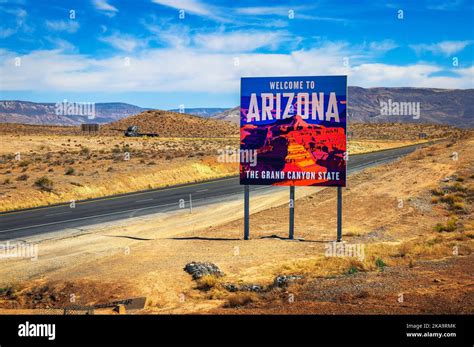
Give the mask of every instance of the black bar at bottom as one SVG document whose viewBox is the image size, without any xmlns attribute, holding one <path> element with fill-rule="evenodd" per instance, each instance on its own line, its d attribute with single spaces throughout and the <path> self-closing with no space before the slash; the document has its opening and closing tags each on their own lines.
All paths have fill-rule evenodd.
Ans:
<svg viewBox="0 0 474 347">
<path fill-rule="evenodd" d="M 66 343 L 81 344 L 91 342 L 95 344 L 129 344 L 133 345 L 148 344 L 155 340 L 164 343 L 188 343 L 195 346 L 203 331 L 212 327 L 213 331 L 212 340 L 208 344 L 221 344 L 232 335 L 232 343 L 277 344 L 281 343 L 293 345 L 308 342 L 313 346 L 320 343 L 335 345 L 375 344 L 379 346 L 393 345 L 408 346 L 432 345 L 455 346 L 472 345 L 474 320 L 473 316 L 467 314 L 462 316 L 446 315 L 435 316 L 431 315 L 375 315 L 367 316 L 361 315 L 329 316 L 313 315 L 272 315 L 263 316 L 253 315 L 239 315 L 235 316 L 225 315 L 157 315 L 153 316 L 127 315 L 58 316 L 0 315 L 1 337 L 2 347 L 10 344 L 43 345 Z M 19 327 L 27 322 L 37 324 L 55 324 L 54 342 L 46 336 L 26 337 L 19 336 Z M 183 329 L 185 326 L 186 333 L 176 333 Z M 287 330 L 293 333 L 276 333 Z M 245 334 L 235 333 L 245 329 Z"/>
</svg>

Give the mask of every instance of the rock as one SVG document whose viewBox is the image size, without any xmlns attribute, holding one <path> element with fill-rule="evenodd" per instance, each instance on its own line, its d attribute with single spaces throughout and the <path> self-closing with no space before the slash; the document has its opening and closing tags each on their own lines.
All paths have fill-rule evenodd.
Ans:
<svg viewBox="0 0 474 347">
<path fill-rule="evenodd" d="M 223 287 L 230 292 L 236 292 L 240 291 L 251 292 L 263 292 L 266 290 L 264 286 L 257 284 L 246 284 L 238 285 L 230 283 L 226 283 L 228 284 L 223 284 Z"/>
<path fill-rule="evenodd" d="M 288 286 L 291 283 L 293 283 L 304 278 L 304 276 L 298 275 L 278 275 L 274 280 L 274 286 L 279 288 Z"/>
<path fill-rule="evenodd" d="M 192 262 L 185 265 L 184 270 L 192 276 L 194 280 L 200 279 L 202 277 L 206 275 L 213 275 L 217 277 L 221 277 L 225 274 L 218 268 L 218 266 L 212 263 L 211 263 Z"/>
<path fill-rule="evenodd" d="M 240 290 L 242 291 L 259 292 L 263 292 L 264 290 L 263 286 L 256 284 L 248 284 L 246 285 L 242 285 Z"/>
<path fill-rule="evenodd" d="M 231 283 L 227 284 L 223 284 L 223 287 L 230 292 L 237 292 L 239 289 L 239 287 Z"/>
</svg>

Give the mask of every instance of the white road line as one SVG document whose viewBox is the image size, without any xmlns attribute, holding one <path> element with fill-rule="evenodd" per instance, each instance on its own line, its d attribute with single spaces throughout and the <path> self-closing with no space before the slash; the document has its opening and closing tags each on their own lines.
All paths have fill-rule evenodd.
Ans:
<svg viewBox="0 0 474 347">
<path fill-rule="evenodd" d="M 25 227 L 9 229 L 0 231 L 0 233 L 4 233 L 12 231 L 35 228 L 44 226 L 64 223 L 73 222 L 81 220 L 102 217 L 107 216 L 111 216 L 115 214 L 125 213 L 130 212 L 136 212 L 144 210 L 147 210 L 151 208 L 162 207 L 167 206 L 178 205 L 178 203 L 174 202 L 173 203 L 160 205 L 156 205 L 138 208 L 135 208 L 131 210 L 120 211 L 101 214 L 98 214 L 91 216 L 77 218 L 48 223 L 34 225 L 30 225 Z M 203 200 L 214 199 L 218 197 L 223 197 L 218 195 L 216 196 L 212 196 L 207 198 L 195 199 L 193 201 L 199 201 Z"/>
<path fill-rule="evenodd" d="M 196 193 L 208 191 L 208 189 L 202 189 L 204 190 L 200 190 L 196 191 Z"/>
<path fill-rule="evenodd" d="M 45 215 L 45 216 L 49 216 L 60 215 L 65 214 L 72 213 L 72 211 L 65 211 L 67 212 L 63 212 L 50 214 Z"/>
<path fill-rule="evenodd" d="M 145 207 L 137 209 L 133 209 L 129 210 L 113 212 L 104 214 L 90 216 L 71 219 L 60 221 L 41 224 L 37 225 L 33 225 L 24 227 L 9 229 L 0 231 L 0 233 L 4 233 L 6 232 L 32 228 L 50 225 L 52 225 L 70 222 L 100 217 L 118 214 L 130 212 L 137 212 L 143 210 L 152 208 L 168 206 L 173 205 L 177 205 L 177 203 L 171 203 L 169 204 L 157 205 Z"/>
<path fill-rule="evenodd" d="M 152 198 L 148 199 L 140 200 L 135 201 L 136 203 L 141 202 L 151 201 L 154 199 Z"/>
<path fill-rule="evenodd" d="M 174 205 L 178 205 L 178 203 L 167 203 L 169 204 L 156 205 L 135 209 L 126 210 L 97 215 L 90 216 L 71 219 L 60 221 L 41 224 L 37 225 L 33 225 L 24 227 L 9 229 L 0 231 L 1 234 L 7 232 L 33 228 L 38 227 L 58 224 L 76 221 L 107 216 L 112 215 L 121 214 L 129 212 L 137 212 L 143 210 L 154 208 Z M 201 198 L 199 199 L 194 199 L 194 201 L 206 200 L 208 198 Z"/>
</svg>

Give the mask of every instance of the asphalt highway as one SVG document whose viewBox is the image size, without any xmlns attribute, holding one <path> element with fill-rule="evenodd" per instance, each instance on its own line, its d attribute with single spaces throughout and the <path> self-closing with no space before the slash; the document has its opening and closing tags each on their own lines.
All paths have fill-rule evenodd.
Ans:
<svg viewBox="0 0 474 347">
<path fill-rule="evenodd" d="M 190 198 L 194 207 L 202 206 L 221 201 L 243 198 L 243 186 L 239 185 L 239 177 L 231 177 L 200 183 L 183 185 L 101 198 L 77 201 L 74 208 L 70 207 L 69 203 L 9 212 L 0 214 L 0 241 L 19 239 L 69 228 L 76 228 L 100 223 L 113 221 L 155 213 L 164 213 L 180 209 L 180 199 L 184 200 L 185 208 L 190 208 Z M 348 161 L 348 175 L 370 167 L 392 161 L 414 151 L 414 150 L 423 145 L 416 145 L 351 156 Z M 250 192 L 268 193 L 274 190 L 289 189 L 285 187 L 256 186 L 250 186 Z"/>
</svg>

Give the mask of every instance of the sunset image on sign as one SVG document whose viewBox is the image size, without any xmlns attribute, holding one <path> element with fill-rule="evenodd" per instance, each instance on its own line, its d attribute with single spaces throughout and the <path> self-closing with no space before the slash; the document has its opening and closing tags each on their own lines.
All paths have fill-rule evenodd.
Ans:
<svg viewBox="0 0 474 347">
<path fill-rule="evenodd" d="M 346 186 L 346 114 L 347 80 L 346 76 L 320 76 L 318 77 L 285 77 L 241 78 L 240 138 L 240 183 L 247 185 L 329 186 Z"/>
</svg>

